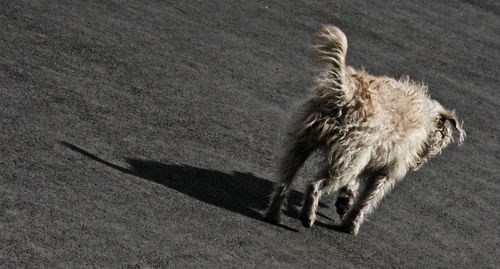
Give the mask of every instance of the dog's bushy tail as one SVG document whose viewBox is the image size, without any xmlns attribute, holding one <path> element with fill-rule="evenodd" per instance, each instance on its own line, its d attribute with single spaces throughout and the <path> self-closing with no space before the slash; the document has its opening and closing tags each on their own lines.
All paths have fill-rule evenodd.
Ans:
<svg viewBox="0 0 500 269">
<path fill-rule="evenodd" d="M 344 33 L 337 27 L 330 25 L 325 25 L 320 28 L 315 35 L 319 38 L 319 42 L 313 46 L 313 52 L 316 60 L 323 64 L 320 76 L 318 78 L 318 86 L 321 93 L 319 94 L 336 93 L 337 98 L 345 99 L 345 77 L 346 66 L 345 65 L 345 59 L 347 51 L 347 39 Z"/>
</svg>

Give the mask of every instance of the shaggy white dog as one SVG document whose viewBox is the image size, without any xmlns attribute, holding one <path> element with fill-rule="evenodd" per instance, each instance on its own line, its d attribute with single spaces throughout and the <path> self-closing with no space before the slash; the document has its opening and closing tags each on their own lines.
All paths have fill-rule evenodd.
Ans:
<svg viewBox="0 0 500 269">
<path fill-rule="evenodd" d="M 317 34 L 321 41 L 313 47 L 315 55 L 324 68 L 317 80 L 313 95 L 295 116 L 280 164 L 279 175 L 279 182 L 264 218 L 273 223 L 279 223 L 282 205 L 297 171 L 313 151 L 320 150 L 324 155 L 323 164 L 316 178 L 308 187 L 300 216 L 303 226 L 310 227 L 314 224 L 319 197 L 325 192 L 339 191 L 339 196 L 336 203 L 337 211 L 342 219 L 338 229 L 351 234 L 357 234 L 364 219 L 391 188 L 404 177 L 408 170 L 417 168 L 448 145 L 452 139 L 450 123 L 459 131 L 459 145 L 464 141 L 465 133 L 456 118 L 454 112 L 444 109 L 437 101 L 430 98 L 425 85 L 411 81 L 407 78 L 397 80 L 383 76 L 371 76 L 364 71 L 345 66 L 345 58 L 347 50 L 347 41 L 343 32 L 335 26 L 323 26 Z M 364 187 L 357 193 L 360 181 Z"/>
</svg>

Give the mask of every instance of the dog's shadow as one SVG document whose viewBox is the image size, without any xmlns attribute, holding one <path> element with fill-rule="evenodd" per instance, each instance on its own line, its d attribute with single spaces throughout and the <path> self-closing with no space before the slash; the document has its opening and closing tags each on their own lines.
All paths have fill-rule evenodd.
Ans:
<svg viewBox="0 0 500 269">
<path fill-rule="evenodd" d="M 269 200 L 269 196 L 272 192 L 274 188 L 274 184 L 270 181 L 255 176 L 249 173 L 234 172 L 230 174 L 214 170 L 194 167 L 187 165 L 168 164 L 155 161 L 130 158 L 124 158 L 130 167 L 122 167 L 104 160 L 95 155 L 67 142 L 58 141 L 63 145 L 72 150 L 80 153 L 96 161 L 118 170 L 165 186 L 188 195 L 196 199 L 243 215 L 255 219 L 263 221 L 261 213 L 266 207 Z M 287 208 L 284 212 L 285 215 L 297 219 L 299 214 L 297 208 L 299 209 L 303 194 L 300 192 L 292 190 L 288 198 Z M 297 231 L 296 229 L 283 225 L 277 225 L 288 230 Z M 320 204 L 321 207 L 327 207 L 323 204 Z"/>
</svg>

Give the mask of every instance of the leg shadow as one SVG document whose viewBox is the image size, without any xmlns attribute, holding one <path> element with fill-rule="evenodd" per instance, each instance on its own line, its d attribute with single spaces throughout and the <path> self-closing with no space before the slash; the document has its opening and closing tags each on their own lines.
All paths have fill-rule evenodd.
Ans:
<svg viewBox="0 0 500 269">
<path fill-rule="evenodd" d="M 194 167 L 186 165 L 169 164 L 148 160 L 129 158 L 124 158 L 130 167 L 122 167 L 104 160 L 95 155 L 67 142 L 60 141 L 58 142 L 64 146 L 96 161 L 125 173 L 133 175 L 165 186 L 188 195 L 196 199 L 243 215 L 257 220 L 264 221 L 260 212 L 266 209 L 269 198 L 268 195 L 274 190 L 274 184 L 270 181 L 255 176 L 249 173 L 234 172 L 230 174 L 214 170 Z M 290 217 L 298 218 L 298 213 L 296 209 L 300 204 L 303 194 L 297 191 L 292 191 L 289 196 L 288 203 L 288 210 L 284 210 L 284 214 Z M 288 230 L 297 232 L 299 231 L 287 226 L 279 224 L 278 226 Z"/>
</svg>

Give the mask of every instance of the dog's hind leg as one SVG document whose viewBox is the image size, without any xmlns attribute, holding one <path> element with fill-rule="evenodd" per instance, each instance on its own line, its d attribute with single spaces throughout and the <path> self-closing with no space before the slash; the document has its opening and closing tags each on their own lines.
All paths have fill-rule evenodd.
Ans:
<svg viewBox="0 0 500 269">
<path fill-rule="evenodd" d="M 309 185 L 306 191 L 304 202 L 300 215 L 300 219 L 302 223 L 305 227 L 310 227 L 313 225 L 316 218 L 316 213 L 320 197 L 321 197 L 324 187 L 324 185 L 330 176 L 328 166 L 322 168 L 318 175 L 316 180 Z"/>
<path fill-rule="evenodd" d="M 280 162 L 279 175 L 279 184 L 276 188 L 272 196 L 271 202 L 264 216 L 265 219 L 272 223 L 279 223 L 280 221 L 281 209 L 284 201 L 290 190 L 290 187 L 297 172 L 314 149 L 313 144 L 304 136 L 297 139 L 291 139 L 287 144 L 287 148 Z"/>
<path fill-rule="evenodd" d="M 300 217 L 302 224 L 306 227 L 310 227 L 314 224 L 316 217 L 316 213 L 318 204 L 321 197 L 323 193 L 332 190 L 336 190 L 350 180 L 354 180 L 358 173 L 350 174 L 345 174 L 341 176 L 331 176 L 329 167 L 325 167 L 319 174 L 318 179 L 310 184 L 307 189 L 304 200 L 304 204 L 301 211 Z"/>
<path fill-rule="evenodd" d="M 311 227 L 314 223 L 316 216 L 317 205 L 322 194 L 327 191 L 336 191 L 340 186 L 351 185 L 357 188 L 357 181 L 355 181 L 365 166 L 369 157 L 369 150 L 359 151 L 353 158 L 345 158 L 353 161 L 348 163 L 346 162 L 336 165 L 332 164 L 327 164 L 322 168 L 317 180 L 309 185 L 305 197 L 300 217 L 302 224 L 306 227 Z"/>
<path fill-rule="evenodd" d="M 337 198 L 335 204 L 336 210 L 340 218 L 341 219 L 342 219 L 352 206 L 354 202 L 354 200 L 359 184 L 360 183 L 356 180 L 352 180 L 350 183 L 344 186 L 339 189 Z"/>
</svg>

